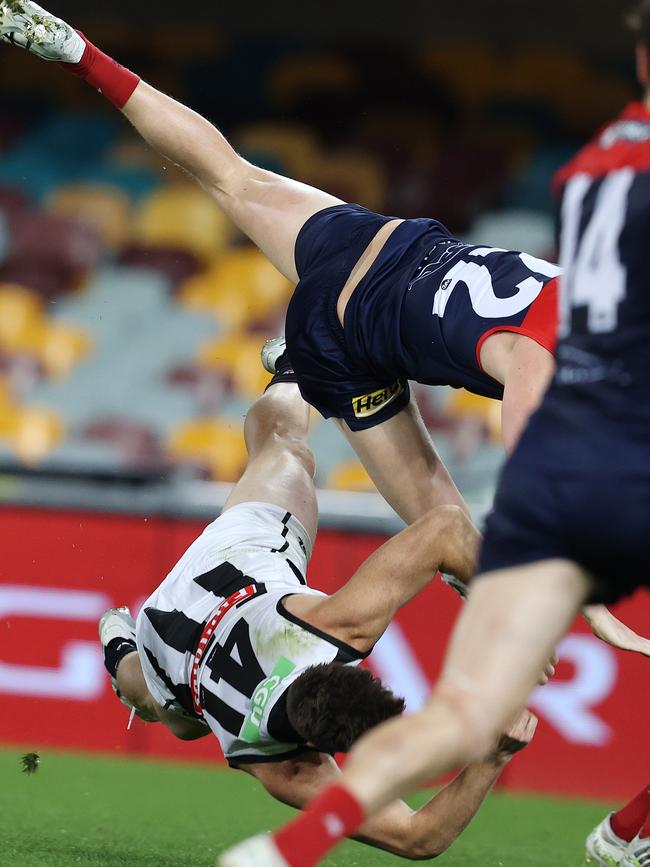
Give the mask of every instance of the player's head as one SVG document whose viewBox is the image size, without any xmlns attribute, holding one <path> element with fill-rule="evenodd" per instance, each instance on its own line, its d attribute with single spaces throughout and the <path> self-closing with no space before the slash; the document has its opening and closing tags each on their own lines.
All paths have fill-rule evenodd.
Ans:
<svg viewBox="0 0 650 867">
<path fill-rule="evenodd" d="M 326 753 L 347 752 L 355 741 L 371 728 L 386 720 L 399 715 L 404 711 L 404 700 L 396 696 L 368 671 L 334 662 L 311 667 L 301 674 L 289 688 L 287 696 L 287 715 L 292 726 L 305 742 Z"/>
<path fill-rule="evenodd" d="M 637 68 L 639 79 L 646 90 L 650 92 L 650 0 L 634 0 L 627 18 L 627 25 L 635 37 L 637 49 Z"/>
</svg>

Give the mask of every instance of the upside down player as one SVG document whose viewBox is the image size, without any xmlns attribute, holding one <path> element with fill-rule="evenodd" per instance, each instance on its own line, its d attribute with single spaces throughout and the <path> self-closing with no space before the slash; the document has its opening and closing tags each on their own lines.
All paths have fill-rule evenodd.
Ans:
<svg viewBox="0 0 650 867">
<path fill-rule="evenodd" d="M 325 416 L 337 419 L 376 482 L 378 488 L 408 524 L 439 503 L 465 505 L 430 443 L 409 395 L 408 380 L 458 386 L 504 400 L 504 429 L 507 448 L 513 445 L 529 413 L 543 393 L 552 371 L 556 328 L 556 266 L 523 254 L 461 244 L 436 220 L 400 220 L 375 214 L 357 205 L 349 205 L 320 190 L 253 166 L 238 155 L 215 127 L 194 112 L 155 89 L 107 57 L 66 24 L 27 0 L 0 0 L 0 33 L 6 41 L 60 64 L 98 89 L 121 111 L 152 147 L 192 174 L 232 220 L 293 284 L 298 284 L 286 321 L 289 354 L 304 397 Z"/>
<path fill-rule="evenodd" d="M 504 469 L 480 556 L 480 569 L 452 638 L 442 676 L 427 707 L 417 716 L 386 722 L 361 739 L 350 756 L 338 785 L 328 788 L 293 825 L 271 836 L 255 838 L 230 851 L 218 862 L 221 867 L 313 867 L 338 841 L 334 826 L 347 835 L 389 801 L 446 770 L 484 755 L 496 732 L 518 713 L 534 687 L 536 671 L 569 627 L 585 601 L 613 602 L 650 582 L 650 300 L 648 291 L 650 219 L 650 1 L 639 3 L 639 73 L 646 92 L 645 103 L 631 105 L 561 172 L 557 181 L 561 204 L 562 321 L 555 379 Z M 601 858 L 599 863 L 638 867 L 650 865 L 650 837 L 641 832 L 616 859 Z"/>
<path fill-rule="evenodd" d="M 557 316 L 556 287 L 559 268 L 526 254 L 461 244 L 436 220 L 400 220 L 378 215 L 356 205 L 348 205 L 322 191 L 255 167 L 239 156 L 213 125 L 117 64 L 67 25 L 28 0 L 0 0 L 0 37 L 64 67 L 100 90 L 156 149 L 195 177 L 227 214 L 291 282 L 298 284 L 286 318 L 290 361 L 304 397 L 326 417 L 334 417 L 363 462 L 381 494 L 409 525 L 442 503 L 467 507 L 435 450 L 409 393 L 408 380 L 457 386 L 502 400 L 505 448 L 510 451 L 552 375 Z M 617 647 L 650 654 L 650 643 L 631 632 L 601 606 L 584 612 L 595 634 Z"/>
<path fill-rule="evenodd" d="M 178 738 L 193 739 L 214 732 L 231 766 L 251 773 L 274 798 L 300 808 L 340 773 L 331 754 L 348 750 L 354 740 L 374 725 L 403 711 L 403 703 L 360 665 L 388 625 L 395 612 L 430 581 L 440 566 L 466 581 L 479 535 L 459 507 L 440 507 L 377 550 L 339 592 L 329 597 L 306 586 L 305 574 L 316 531 L 317 509 L 313 479 L 314 461 L 307 444 L 310 411 L 294 383 L 274 383 L 249 411 L 245 429 L 250 463 L 219 518 L 193 544 L 143 607 L 135 625 L 127 609 L 111 609 L 103 617 L 99 627 L 107 666 L 121 699 L 148 721 L 162 721 Z M 367 843 L 410 859 L 431 858 L 443 852 L 468 825 L 507 762 L 532 739 L 537 722 L 526 712 L 484 760 L 468 768 L 417 813 L 397 801 L 360 829 L 357 835 Z"/>
</svg>

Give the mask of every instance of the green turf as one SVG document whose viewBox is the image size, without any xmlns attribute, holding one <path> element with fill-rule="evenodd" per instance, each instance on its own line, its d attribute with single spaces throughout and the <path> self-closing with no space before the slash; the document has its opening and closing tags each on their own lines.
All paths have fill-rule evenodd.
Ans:
<svg viewBox="0 0 650 867">
<path fill-rule="evenodd" d="M 294 812 L 272 801 L 254 781 L 243 774 L 219 769 L 112 758 L 43 752 L 40 770 L 31 777 L 20 772 L 20 750 L 0 750 L 0 867 L 119 867 L 210 867 L 223 847 L 254 832 L 275 826 Z M 456 867 L 573 867 L 583 864 L 583 837 L 604 814 L 604 805 L 532 797 L 493 795 L 468 831 L 443 858 L 440 864 Z M 346 843 L 326 863 L 331 867 L 375 867 L 406 862 L 354 843 Z"/>
</svg>

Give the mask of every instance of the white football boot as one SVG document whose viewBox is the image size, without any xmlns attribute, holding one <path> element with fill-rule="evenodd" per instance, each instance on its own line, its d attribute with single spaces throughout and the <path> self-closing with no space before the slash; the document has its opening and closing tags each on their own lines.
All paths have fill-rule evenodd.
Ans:
<svg viewBox="0 0 650 867">
<path fill-rule="evenodd" d="M 617 836 L 612 829 L 610 821 L 612 813 L 609 815 L 590 834 L 586 842 L 586 856 L 585 863 L 589 865 L 600 865 L 600 867 L 620 867 L 628 846 L 628 843 Z"/>
<path fill-rule="evenodd" d="M 637 836 L 627 847 L 624 858 L 620 863 L 620 867 L 650 867 L 650 838 L 640 838 Z"/>
<path fill-rule="evenodd" d="M 277 849 L 270 835 L 264 834 L 247 840 L 224 853 L 217 859 L 216 867 L 290 867 Z"/>
<path fill-rule="evenodd" d="M 262 364 L 266 371 L 273 375 L 277 373 L 276 364 L 278 359 L 283 355 L 286 350 L 286 338 L 283 336 L 271 339 L 267 341 L 262 349 L 261 354 Z"/>
<path fill-rule="evenodd" d="M 0 0 L 0 38 L 11 44 L 29 51 L 47 61 L 77 63 L 81 61 L 86 47 L 84 40 L 70 25 L 46 11 L 31 0 Z"/>
</svg>

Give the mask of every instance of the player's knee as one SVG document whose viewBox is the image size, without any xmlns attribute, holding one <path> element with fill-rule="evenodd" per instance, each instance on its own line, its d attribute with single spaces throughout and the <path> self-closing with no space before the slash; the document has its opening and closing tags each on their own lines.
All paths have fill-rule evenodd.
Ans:
<svg viewBox="0 0 650 867">
<path fill-rule="evenodd" d="M 303 438 L 292 436 L 285 433 L 278 433 L 276 436 L 279 447 L 283 450 L 286 456 L 301 466 L 311 479 L 315 476 L 316 468 L 316 464 L 314 455 L 307 443 Z"/>
<path fill-rule="evenodd" d="M 487 756 L 495 745 L 498 733 L 498 725 L 492 721 L 478 692 L 472 691 L 448 681 L 440 683 L 434 694 L 434 704 L 445 706 L 454 731 L 453 739 L 456 763 L 463 766 L 482 760 Z"/>
</svg>

